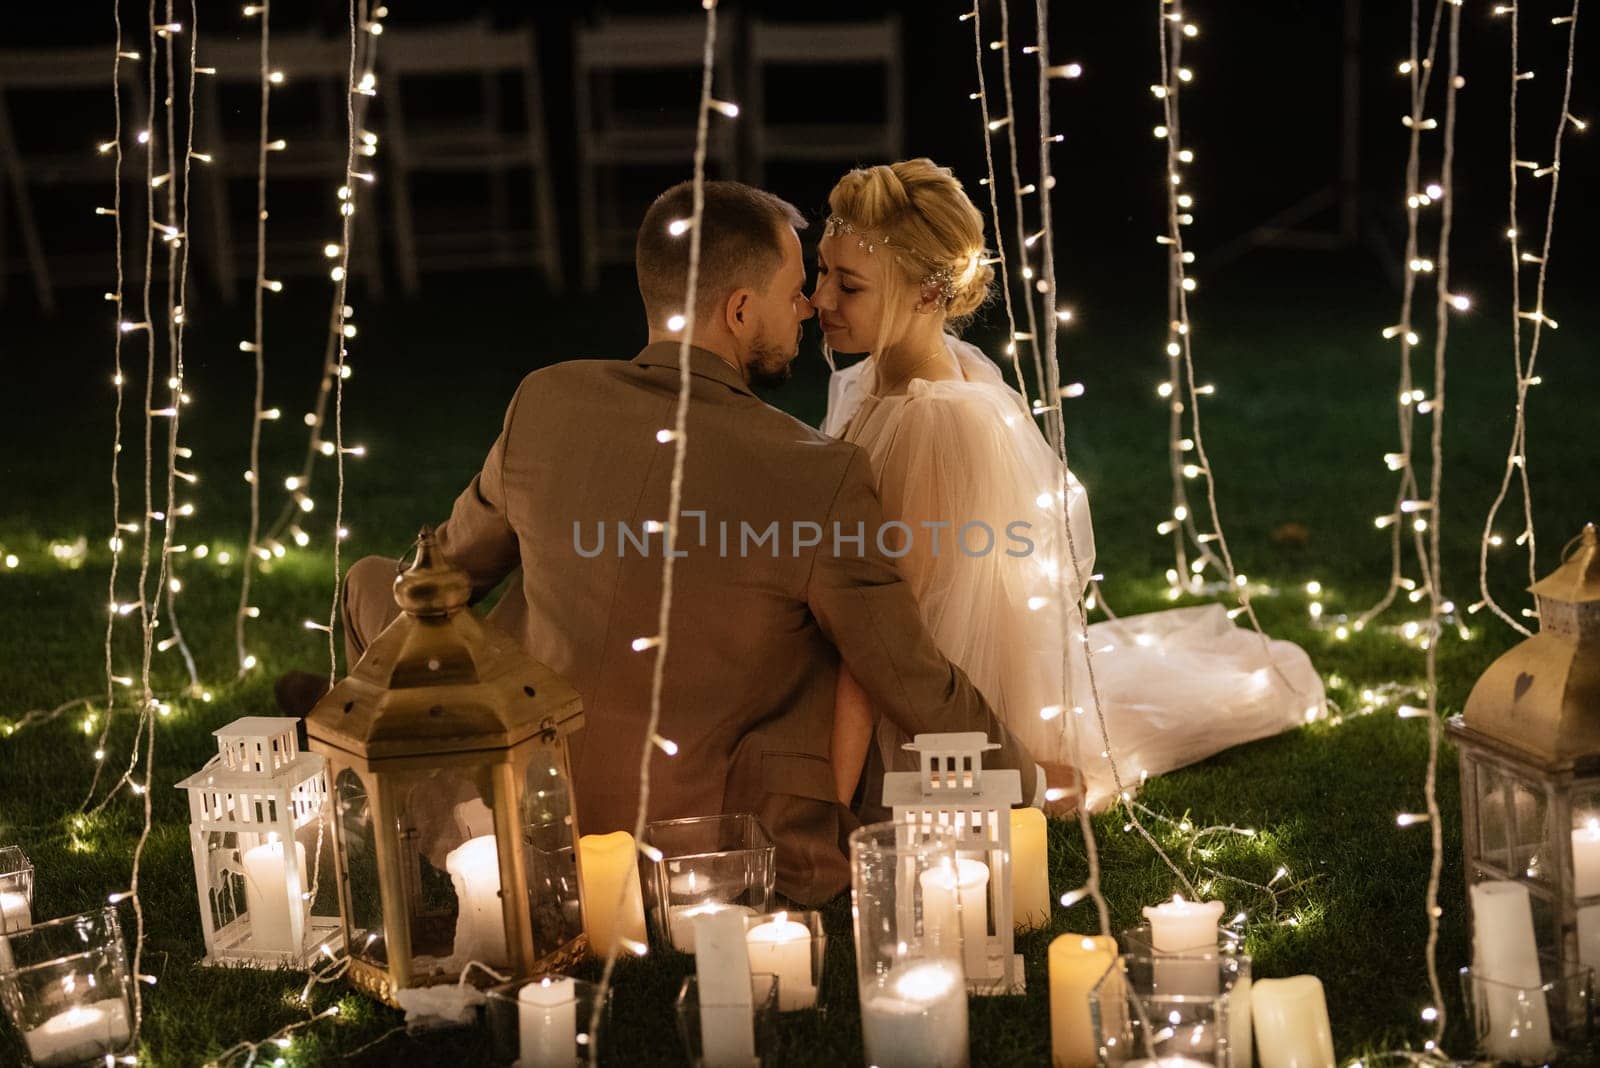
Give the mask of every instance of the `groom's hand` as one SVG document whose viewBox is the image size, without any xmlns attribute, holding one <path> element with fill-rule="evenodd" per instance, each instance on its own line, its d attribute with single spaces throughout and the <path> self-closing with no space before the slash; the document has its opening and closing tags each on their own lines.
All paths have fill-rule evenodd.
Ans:
<svg viewBox="0 0 1600 1068">
<path fill-rule="evenodd" d="M 1080 782 L 1077 770 L 1070 765 L 1057 763 L 1042 763 L 1041 767 L 1045 777 L 1045 799 L 1042 809 L 1048 817 L 1065 818 L 1074 816 L 1078 809 Z"/>
</svg>

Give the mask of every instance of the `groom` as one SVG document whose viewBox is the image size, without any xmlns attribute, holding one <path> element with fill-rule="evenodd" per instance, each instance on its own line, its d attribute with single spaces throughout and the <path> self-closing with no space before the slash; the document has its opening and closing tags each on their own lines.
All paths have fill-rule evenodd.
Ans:
<svg viewBox="0 0 1600 1068">
<path fill-rule="evenodd" d="M 776 841 L 779 892 L 803 904 L 821 903 L 850 883 L 841 837 L 855 822 L 838 802 L 828 748 L 841 657 L 880 711 L 907 733 L 981 731 L 1000 744 L 992 765 L 1021 769 L 1024 797 L 1043 796 L 1037 768 L 962 672 L 943 657 L 922 624 L 912 593 L 879 545 L 880 509 L 866 455 L 763 403 L 751 390 L 788 379 L 809 305 L 795 207 L 771 194 L 734 182 L 707 182 L 704 189 L 698 293 L 689 362 L 690 400 L 658 745 L 651 756 L 650 820 L 753 811 Z M 437 534 L 442 551 L 470 576 L 476 600 L 522 569 L 489 617 L 575 686 L 584 699 L 586 722 L 572 752 L 579 825 L 584 834 L 633 828 L 652 687 L 669 495 L 673 483 L 680 341 L 685 300 L 693 190 L 686 182 L 664 192 L 647 212 L 637 240 L 635 266 L 649 324 L 649 343 L 632 361 L 582 360 L 556 364 L 527 375 L 512 400 L 500 435 Z M 342 601 L 351 664 L 394 615 L 394 561 L 370 556 L 349 569 Z"/>
</svg>

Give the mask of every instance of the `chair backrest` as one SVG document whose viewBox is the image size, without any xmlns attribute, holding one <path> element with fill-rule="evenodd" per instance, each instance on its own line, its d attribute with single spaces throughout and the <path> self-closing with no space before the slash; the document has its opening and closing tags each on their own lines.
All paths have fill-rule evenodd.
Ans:
<svg viewBox="0 0 1600 1068">
<path fill-rule="evenodd" d="M 329 78 L 346 79 L 349 73 L 350 47 L 348 39 L 342 37 L 326 38 L 309 34 L 288 35 L 275 33 L 269 40 L 269 65 L 274 70 L 282 70 L 288 79 Z M 198 64 L 215 68 L 215 78 L 221 83 L 256 83 L 260 77 L 260 44 L 254 41 L 222 41 L 202 38 L 198 46 Z"/>
<path fill-rule="evenodd" d="M 757 64 L 808 66 L 832 66 L 881 63 L 897 69 L 901 55 L 901 37 L 899 17 L 889 16 L 880 20 L 832 23 L 778 23 L 755 19 L 750 26 L 750 61 Z"/>
<path fill-rule="evenodd" d="M 665 70 L 701 67 L 704 49 L 705 21 L 702 16 L 676 17 L 607 17 L 591 25 L 579 25 L 575 35 L 574 63 L 580 77 L 596 71 L 617 70 Z M 724 15 L 719 21 L 716 61 L 723 69 L 730 58 L 736 35 L 736 23 Z"/>
<path fill-rule="evenodd" d="M 97 88 L 109 84 L 112 56 L 110 47 L 0 51 L 0 88 L 14 89 Z M 142 62 L 124 58 L 121 64 L 122 79 L 132 84 L 142 84 L 146 76 Z"/>
<path fill-rule="evenodd" d="M 418 29 L 388 29 L 382 39 L 377 58 L 380 68 L 403 74 L 476 74 L 494 71 L 536 70 L 536 40 L 531 26 L 505 30 L 494 29 L 481 21 Z"/>
</svg>

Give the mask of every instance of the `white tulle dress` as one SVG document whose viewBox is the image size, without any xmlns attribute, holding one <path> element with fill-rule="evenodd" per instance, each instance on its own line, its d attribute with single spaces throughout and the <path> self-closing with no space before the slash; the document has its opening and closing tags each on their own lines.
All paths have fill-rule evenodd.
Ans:
<svg viewBox="0 0 1600 1068">
<path fill-rule="evenodd" d="M 1220 604 L 1185 607 L 1091 625 L 1087 634 L 1060 599 L 1081 597 L 1094 566 L 1094 539 L 1086 491 L 1069 471 L 1063 487 L 1060 462 L 1017 393 L 987 356 L 970 344 L 947 336 L 947 354 L 961 379 L 913 379 L 902 394 L 879 396 L 872 356 L 832 376 L 823 430 L 865 448 L 876 476 L 885 519 L 907 525 L 884 538 L 918 599 L 924 620 L 944 653 L 964 670 L 1039 760 L 1078 765 L 1085 773 L 1091 807 L 1102 807 L 1115 793 L 1114 760 L 1124 786 L 1200 761 L 1228 747 L 1281 732 L 1322 713 L 1324 689 L 1305 652 L 1291 642 L 1269 640 L 1234 624 Z M 915 768 L 901 748 L 906 739 L 884 716 L 876 738 L 887 769 Z M 1102 736 L 1087 676 L 1090 655 L 1109 747 Z M 1071 538 L 1061 522 L 1060 496 L 1064 494 Z"/>
</svg>

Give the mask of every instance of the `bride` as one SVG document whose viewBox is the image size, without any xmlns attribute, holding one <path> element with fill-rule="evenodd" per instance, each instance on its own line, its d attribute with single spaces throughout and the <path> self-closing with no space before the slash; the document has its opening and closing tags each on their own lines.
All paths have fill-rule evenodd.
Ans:
<svg viewBox="0 0 1600 1068">
<path fill-rule="evenodd" d="M 1093 569 L 1094 541 L 1086 492 L 1041 434 L 1022 397 L 1005 383 L 995 362 L 957 335 L 988 298 L 994 271 L 984 263 L 983 217 L 950 171 L 924 158 L 850 171 L 829 194 L 830 214 L 818 249 L 815 306 L 827 353 L 868 353 L 867 358 L 832 376 L 823 431 L 862 446 L 872 463 L 886 526 L 899 522 L 899 564 L 932 635 L 1060 784 L 1066 767 L 1083 775 L 1090 807 L 1103 807 L 1118 789 L 1203 759 L 1225 748 L 1287 730 L 1322 711 L 1323 684 L 1300 647 L 1236 627 L 1219 604 L 1185 607 L 1083 627 L 1075 608 Z M 902 747 L 909 740 L 885 717 L 876 716 L 855 678 L 841 669 L 832 753 L 841 800 L 851 800 L 873 747 L 885 770 L 915 769 Z"/>
</svg>

